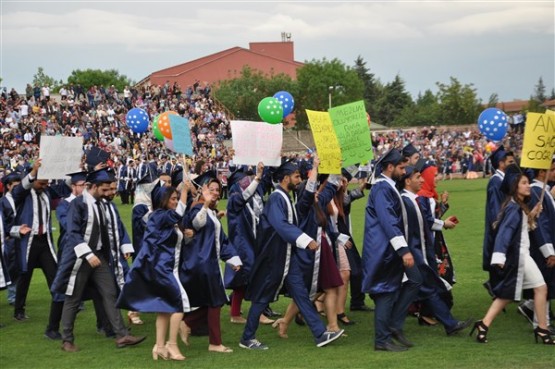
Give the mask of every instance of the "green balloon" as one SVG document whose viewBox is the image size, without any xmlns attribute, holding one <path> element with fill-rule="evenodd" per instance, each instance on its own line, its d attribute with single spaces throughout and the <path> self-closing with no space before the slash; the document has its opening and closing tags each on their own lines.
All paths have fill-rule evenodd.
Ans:
<svg viewBox="0 0 555 369">
<path fill-rule="evenodd" d="M 164 137 L 161 132 L 158 125 L 158 121 L 159 115 L 158 115 L 154 118 L 153 123 L 153 133 L 157 140 L 164 142 Z"/>
<path fill-rule="evenodd" d="M 282 122 L 283 116 L 283 108 L 279 100 L 273 97 L 266 97 L 260 101 L 258 107 L 258 111 L 259 115 L 263 121 L 272 124 L 277 124 Z"/>
</svg>

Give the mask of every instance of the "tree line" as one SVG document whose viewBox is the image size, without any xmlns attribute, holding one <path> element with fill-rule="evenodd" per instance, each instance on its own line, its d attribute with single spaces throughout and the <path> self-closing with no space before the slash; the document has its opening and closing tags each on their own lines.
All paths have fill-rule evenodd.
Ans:
<svg viewBox="0 0 555 369">
<path fill-rule="evenodd" d="M 399 74 L 390 82 L 384 83 L 372 73 L 362 57 L 358 56 L 351 67 L 336 58 L 308 61 L 298 69 L 296 81 L 284 73 L 264 73 L 245 65 L 235 78 L 222 81 L 214 86 L 213 94 L 237 119 L 252 120 L 260 120 L 257 110 L 258 104 L 264 97 L 273 96 L 276 92 L 284 90 L 294 95 L 297 124 L 296 129 L 306 129 L 308 125 L 305 109 L 324 111 L 331 107 L 363 99 L 372 121 L 390 127 L 433 125 L 453 125 L 474 123 L 485 106 L 490 107 L 498 103 L 498 96 L 494 92 L 486 103 L 478 98 L 476 89 L 472 83 L 464 84 L 454 77 L 447 82 L 436 82 L 437 92 L 428 89 L 419 93 L 414 100 L 406 89 L 404 81 Z M 106 70 L 89 69 L 72 71 L 67 81 L 57 81 L 45 74 L 43 68 L 39 67 L 31 82 L 40 86 L 49 85 L 56 93 L 62 85 L 81 85 L 85 90 L 94 85 L 115 86 L 118 91 L 122 91 L 125 86 L 133 86 L 135 82 L 114 69 Z M 549 97 L 546 93 L 546 88 L 540 76 L 528 103 L 526 111 L 537 112 L 545 112 L 543 102 L 548 99 L 555 99 L 555 87 Z"/>
</svg>

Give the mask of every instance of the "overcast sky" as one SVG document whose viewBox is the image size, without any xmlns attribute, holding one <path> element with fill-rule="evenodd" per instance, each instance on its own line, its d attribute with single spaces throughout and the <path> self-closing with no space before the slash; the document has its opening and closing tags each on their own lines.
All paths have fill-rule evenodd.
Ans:
<svg viewBox="0 0 555 369">
<path fill-rule="evenodd" d="M 392 1 L 326 2 L 206 1 L 198 2 L 176 1 L 1 1 L 1 60 L 0 73 L 3 85 L 23 93 L 25 85 L 31 81 L 40 65 L 48 75 L 65 81 L 74 69 L 114 69 L 137 81 L 158 70 L 237 46 L 248 48 L 249 42 L 281 41 L 281 31 L 291 33 L 295 46 L 295 59 L 302 62 L 314 59 L 338 59 L 351 66 L 358 55 L 363 57 L 371 71 L 384 83 L 391 82 L 397 73 L 405 81 L 407 90 L 414 96 L 428 89 L 436 90 L 436 82 L 448 83 L 451 75 L 464 84 L 474 83 L 479 97 L 485 100 L 494 92 L 504 101 L 529 98 L 541 75 L 549 95 L 555 84 L 555 1 Z"/>
</svg>

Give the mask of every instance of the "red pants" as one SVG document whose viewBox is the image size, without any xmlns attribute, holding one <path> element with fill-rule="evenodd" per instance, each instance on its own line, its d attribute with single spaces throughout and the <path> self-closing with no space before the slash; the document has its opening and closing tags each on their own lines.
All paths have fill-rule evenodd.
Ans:
<svg viewBox="0 0 555 369">
<path fill-rule="evenodd" d="M 199 326 L 208 325 L 209 343 L 213 345 L 222 345 L 221 335 L 220 320 L 221 307 L 206 307 L 206 306 L 185 314 L 184 321 L 194 332 Z"/>
</svg>

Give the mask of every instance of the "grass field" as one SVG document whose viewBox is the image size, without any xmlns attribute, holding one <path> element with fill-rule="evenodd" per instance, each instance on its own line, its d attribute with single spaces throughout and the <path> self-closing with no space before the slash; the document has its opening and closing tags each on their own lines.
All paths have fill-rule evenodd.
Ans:
<svg viewBox="0 0 555 369">
<path fill-rule="evenodd" d="M 237 346 L 243 327 L 229 323 L 229 307 L 225 306 L 222 312 L 223 343 L 234 348 L 235 352 L 231 354 L 208 353 L 208 337 L 192 337 L 192 344 L 187 348 L 181 344 L 181 350 L 187 357 L 185 363 L 153 361 L 149 353 L 155 341 L 154 315 L 143 314 L 146 325 L 132 327 L 132 334 L 148 336 L 146 342 L 136 347 L 118 350 L 112 341 L 96 333 L 94 311 L 90 302 L 86 302 L 86 310 L 78 315 L 75 332 L 79 352 L 71 354 L 60 351 L 61 343 L 42 338 L 47 320 L 50 297 L 42 273 L 36 270 L 27 301 L 27 313 L 31 318 L 23 323 L 12 320 L 13 309 L 6 303 L 6 291 L 0 292 L 0 322 L 6 325 L 0 331 L 0 364 L 2 368 L 143 368 L 147 367 L 238 368 L 474 368 L 553 368 L 555 353 L 553 347 L 535 344 L 531 327 L 516 311 L 516 304 L 509 305 L 506 313 L 498 317 L 491 329 L 488 344 L 479 344 L 468 336 L 468 330 L 453 337 L 447 337 L 441 327 L 420 327 L 415 318 L 409 317 L 406 324 L 406 334 L 417 346 L 404 353 L 374 352 L 373 347 L 373 313 L 359 312 L 347 313 L 357 324 L 346 329 L 348 336 L 324 348 L 316 348 L 308 328 L 290 325 L 288 340 L 280 339 L 271 327 L 261 326 L 256 337 L 270 346 L 270 351 L 254 352 L 241 349 Z M 481 254 L 486 180 L 439 182 L 439 191 L 449 190 L 451 209 L 448 215 L 457 215 L 460 221 L 456 229 L 445 232 L 456 269 L 458 283 L 454 289 L 455 304 L 453 314 L 460 319 L 471 317 L 478 319 L 483 316 L 491 300 L 481 284 L 488 277 L 481 269 Z M 363 213 L 366 200 L 360 200 L 354 204 L 352 212 L 353 226 L 358 247 L 362 247 Z M 120 206 L 122 216 L 130 230 L 130 206 Z M 271 306 L 277 311 L 284 312 L 289 299 L 283 298 Z M 247 302 L 243 307 L 244 314 L 248 308 Z"/>
</svg>

